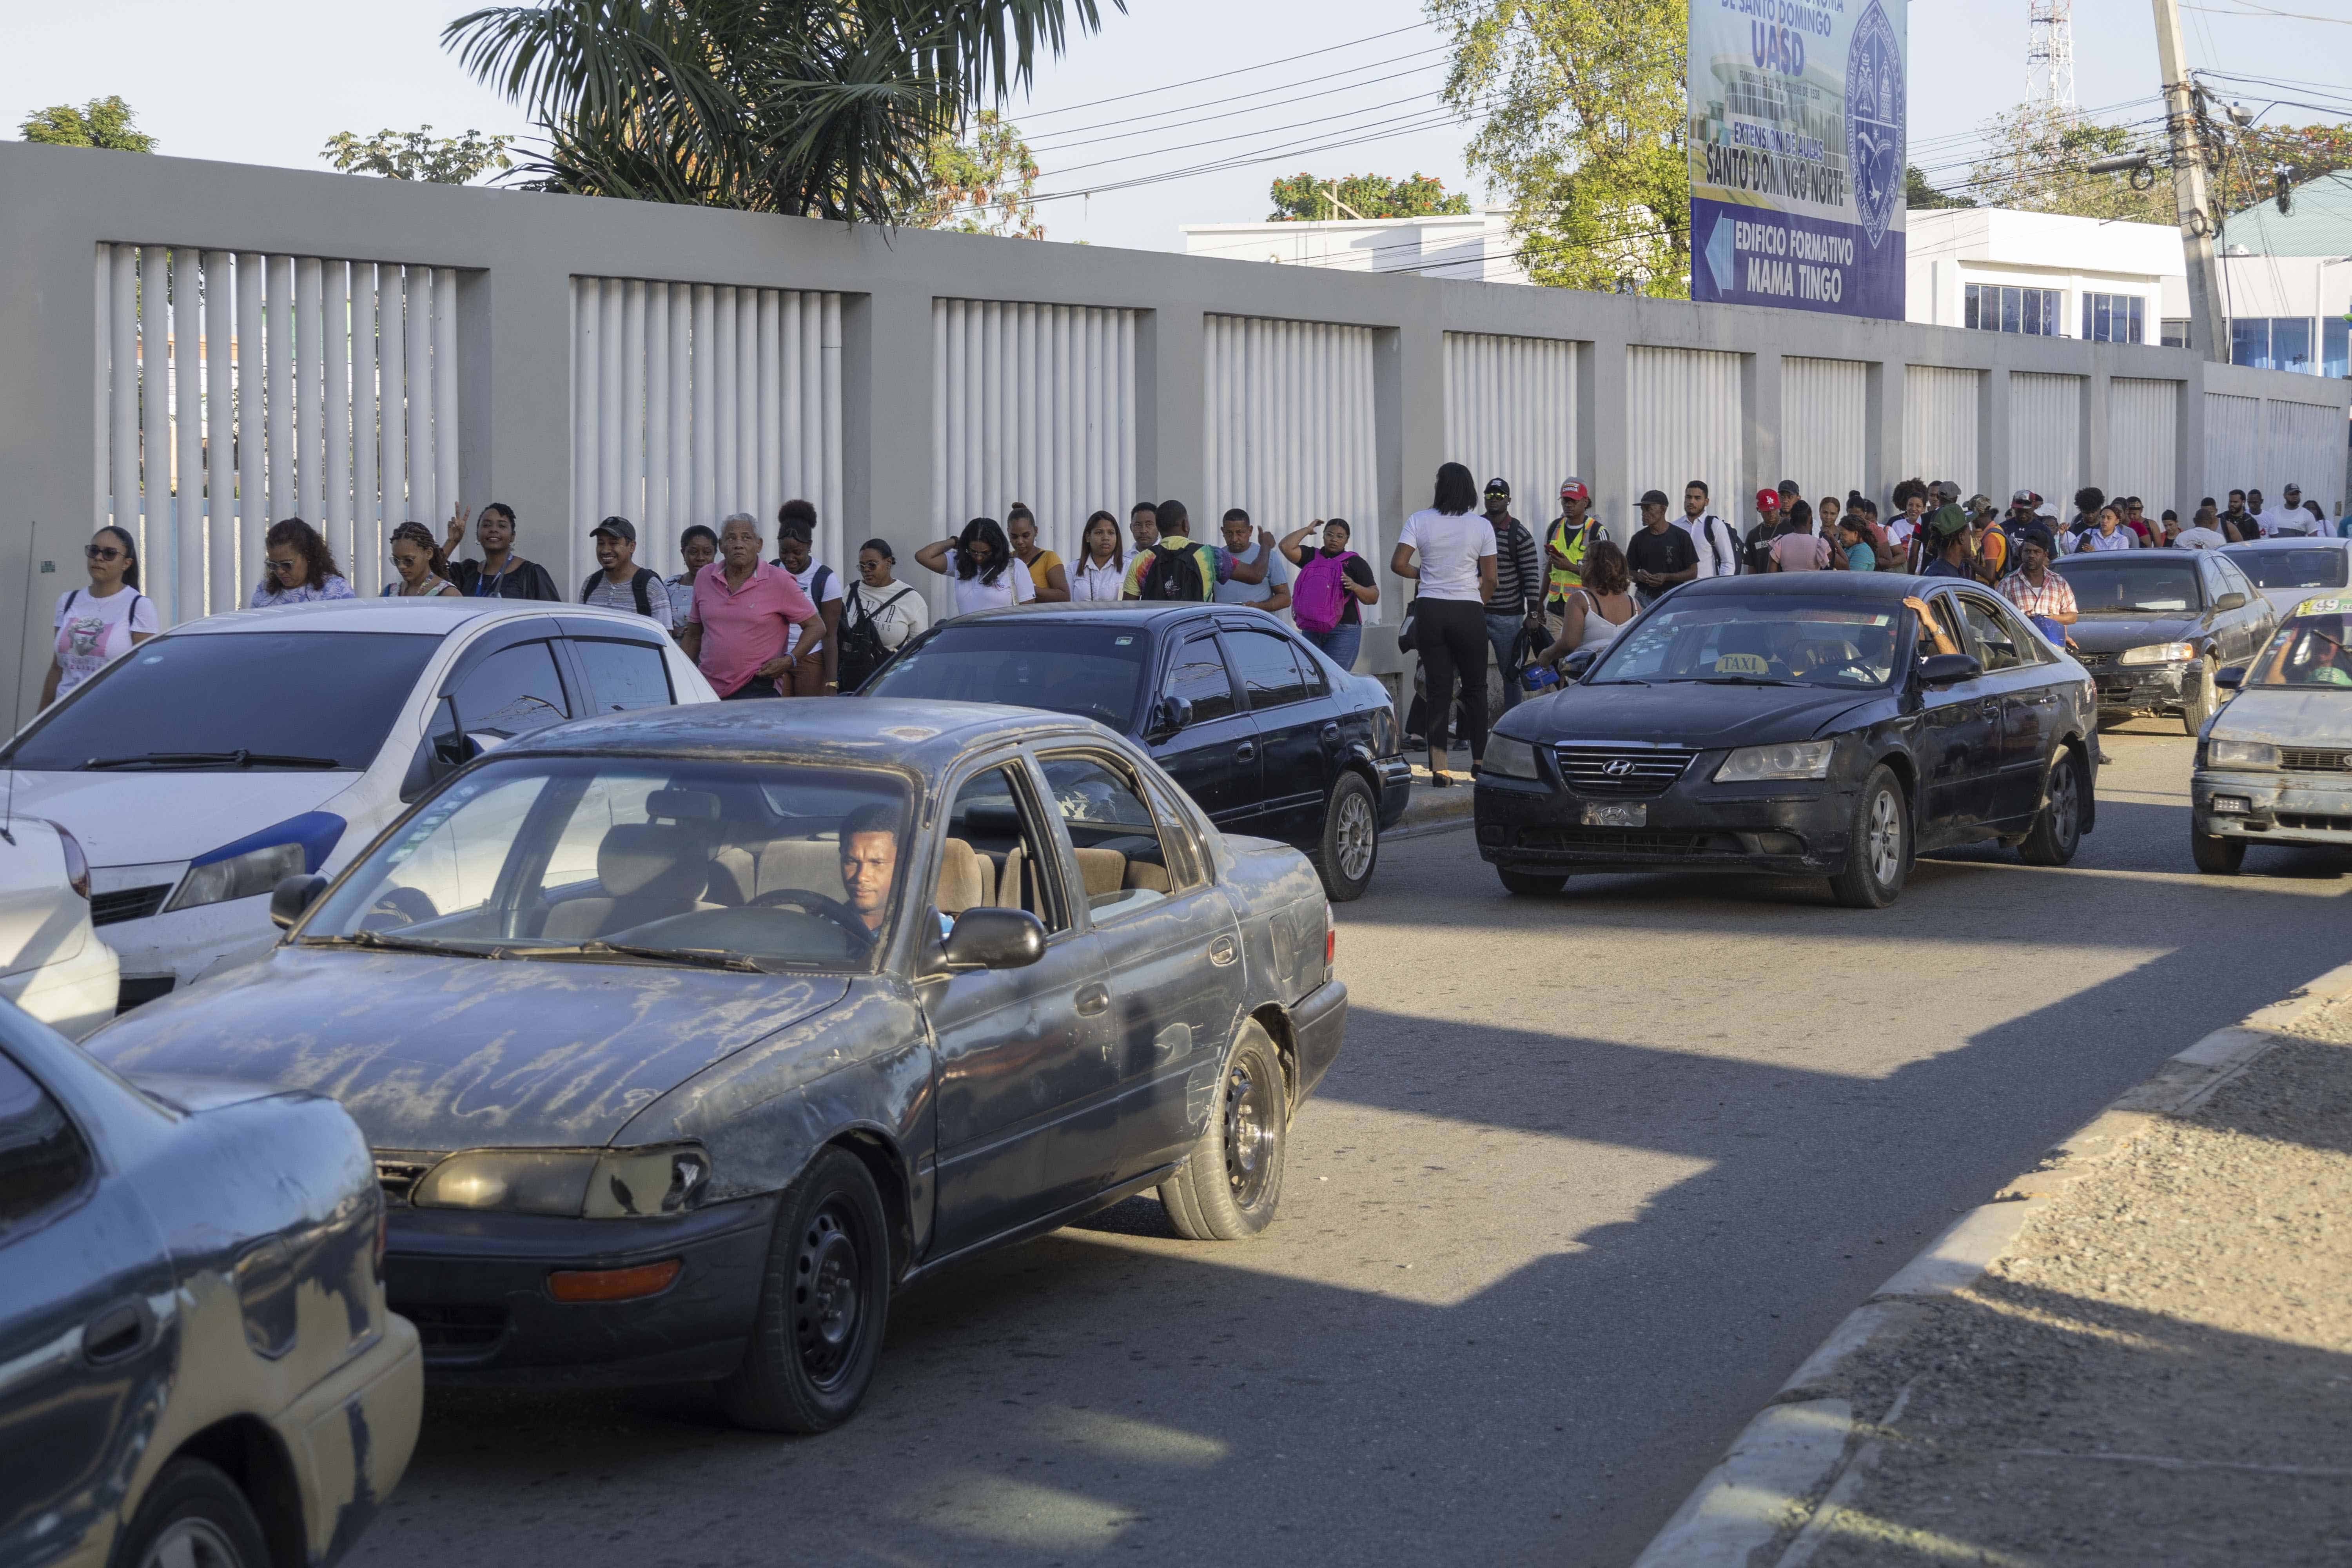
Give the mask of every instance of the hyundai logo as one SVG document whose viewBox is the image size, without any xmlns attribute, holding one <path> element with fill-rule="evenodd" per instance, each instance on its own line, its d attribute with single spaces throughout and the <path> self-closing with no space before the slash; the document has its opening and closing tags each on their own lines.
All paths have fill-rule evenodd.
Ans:
<svg viewBox="0 0 2352 1568">
<path fill-rule="evenodd" d="M 1634 771 L 1636 764 L 1632 759 L 1619 758 L 1609 761 L 1601 770 L 1605 776 L 1612 778 L 1623 778 L 1632 774 Z"/>
</svg>

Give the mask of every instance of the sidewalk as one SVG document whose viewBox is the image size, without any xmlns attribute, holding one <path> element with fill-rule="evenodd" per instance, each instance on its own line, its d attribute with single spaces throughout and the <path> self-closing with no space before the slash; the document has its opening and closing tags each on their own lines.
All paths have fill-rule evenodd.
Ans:
<svg viewBox="0 0 2352 1568">
<path fill-rule="evenodd" d="M 1765 1568 L 1883 1568 L 1886 1565 L 2312 1565 L 2352 1563 L 2352 964 L 2184 1053 L 1900 1271 L 1807 1363 L 1643 1556 L 1643 1568 L 1690 1563 Z"/>
<path fill-rule="evenodd" d="M 1466 825 L 1473 816 L 1475 790 L 1466 771 L 1456 775 L 1460 781 L 1454 788 L 1435 788 L 1424 763 L 1412 763 L 1412 784 L 1407 810 L 1395 826 L 1387 830 L 1385 837 L 1392 838 L 1412 837 Z"/>
</svg>

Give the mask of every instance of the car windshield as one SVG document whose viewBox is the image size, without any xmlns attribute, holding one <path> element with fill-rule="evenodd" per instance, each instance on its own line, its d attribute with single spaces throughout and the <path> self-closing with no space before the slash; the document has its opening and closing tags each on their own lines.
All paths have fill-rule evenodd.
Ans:
<svg viewBox="0 0 2352 1568">
<path fill-rule="evenodd" d="M 2244 684 L 2250 687 L 2309 689 L 2328 687 L 2352 694 L 2352 653 L 2347 649 L 2347 637 L 2352 637 L 2352 610 L 2336 610 L 2324 613 L 2294 616 L 2284 623 L 2250 668 Z"/>
<path fill-rule="evenodd" d="M 433 634 L 252 631 L 161 637 L 140 646 L 107 667 L 33 725 L 5 756 L 12 766 L 31 770 L 363 770 L 370 766 L 442 638 Z"/>
<path fill-rule="evenodd" d="M 798 966 L 868 969 L 891 929 L 910 805 L 909 790 L 895 773 L 789 764 L 610 758 L 520 757 L 489 763 L 450 783 L 359 863 L 300 931 L 301 942 L 431 950 L 503 958 L 676 963 L 757 970 Z"/>
<path fill-rule="evenodd" d="M 2086 615 L 2127 613 L 2137 614 L 2194 611 L 2202 607 L 2203 600 L 2196 565 L 2188 558 L 2133 560 L 2126 552 L 2120 560 L 2116 554 L 2076 555 L 2056 564 L 2074 594 L 2079 613 Z"/>
<path fill-rule="evenodd" d="M 1796 685 L 1862 689 L 1886 685 L 1894 671 L 1900 629 L 1894 607 L 1830 599 L 1711 595 L 1671 599 L 1616 640 L 1588 678 L 1591 685 L 1684 681 L 1726 684 Z"/>
<path fill-rule="evenodd" d="M 1149 637 L 1140 625 L 1094 622 L 1055 626 L 1038 616 L 940 626 L 903 653 L 860 690 L 866 696 L 1000 703 L 1037 708 L 1090 718 L 1123 732 L 1131 727 L 1148 663 Z"/>
<path fill-rule="evenodd" d="M 2343 587 L 2347 584 L 2347 551 L 2329 547 L 2229 552 L 2229 559 L 2248 574 L 2263 589 L 2319 589 Z"/>
</svg>

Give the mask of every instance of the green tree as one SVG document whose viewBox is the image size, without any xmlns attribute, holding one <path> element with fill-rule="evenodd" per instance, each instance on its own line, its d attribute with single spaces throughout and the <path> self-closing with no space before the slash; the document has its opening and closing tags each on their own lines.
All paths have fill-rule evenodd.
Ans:
<svg viewBox="0 0 2352 1568">
<path fill-rule="evenodd" d="M 1687 298 L 1689 177 L 1685 160 L 1687 0 L 1425 0 L 1427 15 L 1451 36 L 1454 55 L 1444 97 L 1465 117 L 1484 116 L 1466 157 L 1511 204 L 1528 271 L 1538 284 L 1612 289 L 1627 281 L 1652 296 Z"/>
<path fill-rule="evenodd" d="M 1037 239 L 1046 236 L 1034 206 L 1034 185 L 1041 171 L 1016 126 L 994 110 L 977 111 L 970 136 L 964 139 L 944 132 L 936 135 L 922 158 L 926 184 L 919 200 L 895 212 L 893 220 L 907 226 Z"/>
<path fill-rule="evenodd" d="M 933 183 L 932 150 L 969 124 L 971 112 L 1026 85 L 1039 53 L 1059 54 L 1071 29 L 1099 27 L 1099 0 L 549 0 L 545 5 L 491 7 L 457 18 L 443 35 L 468 69 L 522 105 L 549 137 L 545 153 L 522 169 L 535 188 L 880 223 L 923 207 Z"/>
<path fill-rule="evenodd" d="M 1987 124 L 1987 150 L 1971 166 L 1966 187 L 1981 205 L 2115 220 L 2174 224 L 2176 217 L 2163 133 L 2088 121 L 2071 112 L 2033 105 L 2021 105 Z M 2147 153 L 2158 176 L 2152 181 L 2125 173 L 2094 174 L 2084 171 L 2089 162 L 2134 153 Z"/>
<path fill-rule="evenodd" d="M 1466 215 L 1471 210 L 1467 195 L 1446 193 L 1441 180 L 1417 173 L 1398 180 L 1377 174 L 1349 175 L 1333 181 L 1304 174 L 1272 181 L 1269 196 L 1275 206 L 1266 222 L 1304 221 L 1357 216 L 1367 219 Z M 1334 208 L 1329 194 L 1335 184 L 1341 209 Z"/>
<path fill-rule="evenodd" d="M 1909 165 L 1906 172 L 1906 205 L 1910 210 L 1924 210 L 1975 207 L 1978 203 L 1969 197 L 1947 193 L 1935 187 L 1916 165 Z"/>
<path fill-rule="evenodd" d="M 156 139 L 134 128 L 134 112 L 121 96 L 110 96 L 92 100 L 79 108 L 69 104 L 56 105 L 29 114 L 18 130 L 26 141 L 54 145 L 89 147 L 152 153 L 156 148 Z"/>
<path fill-rule="evenodd" d="M 452 184 L 467 184 L 489 169 L 512 169 L 514 161 L 506 151 L 515 138 L 504 135 L 487 137 L 469 128 L 460 138 L 433 138 L 428 123 L 410 132 L 385 129 L 366 139 L 348 131 L 329 138 L 320 156 L 339 171 L 375 175 L 394 179 Z"/>
</svg>

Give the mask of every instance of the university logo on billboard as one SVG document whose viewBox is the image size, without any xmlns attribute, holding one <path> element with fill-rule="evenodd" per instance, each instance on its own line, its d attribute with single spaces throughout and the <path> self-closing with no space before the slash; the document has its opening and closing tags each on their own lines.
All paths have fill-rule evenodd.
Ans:
<svg viewBox="0 0 2352 1568">
<path fill-rule="evenodd" d="M 1690 9 L 1688 110 L 1694 298 L 1898 320 L 1905 314 L 1906 13 L 1899 4 L 1891 14 L 1877 0 L 1693 0 Z"/>
</svg>

